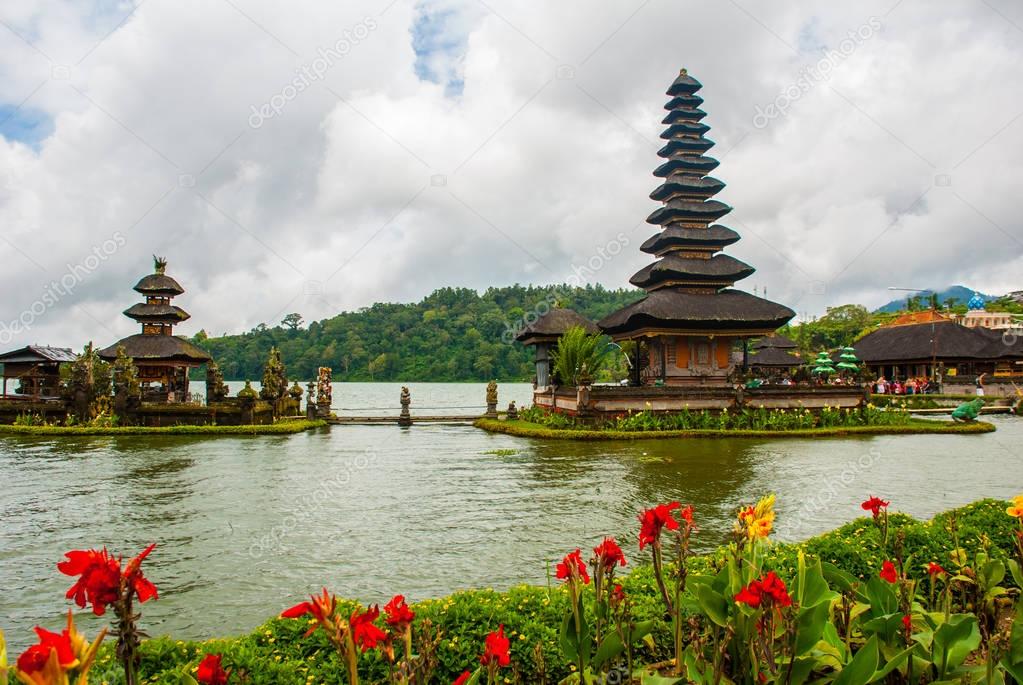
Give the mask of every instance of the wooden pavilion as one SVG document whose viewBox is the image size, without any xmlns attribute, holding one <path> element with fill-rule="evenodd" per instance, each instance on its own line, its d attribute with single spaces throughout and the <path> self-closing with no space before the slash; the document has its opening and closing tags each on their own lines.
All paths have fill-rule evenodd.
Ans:
<svg viewBox="0 0 1023 685">
<path fill-rule="evenodd" d="M 578 326 L 590 334 L 595 334 L 600 332 L 596 324 L 571 309 L 563 308 L 553 308 L 520 331 L 515 340 L 527 346 L 535 346 L 535 366 L 536 370 L 535 383 L 537 388 L 545 388 L 551 384 L 551 350 L 556 347 L 559 338 L 571 328 Z"/>
<path fill-rule="evenodd" d="M 707 115 L 699 108 L 704 100 L 696 94 L 702 86 L 683 69 L 668 90 L 667 116 L 662 121 L 668 127 L 660 136 L 668 142 L 657 154 L 666 160 L 653 174 L 665 180 L 649 197 L 664 204 L 646 219 L 662 229 L 639 248 L 659 259 L 636 273 L 629 282 L 647 291 L 646 297 L 606 317 L 597 324 L 616 341 L 634 340 L 647 363 L 633 362 L 633 385 L 691 385 L 728 387 L 736 366 L 739 348 L 748 339 L 770 334 L 794 317 L 792 309 L 731 287 L 738 281 L 751 275 L 755 268 L 721 252 L 741 238 L 733 229 L 714 223 L 732 210 L 729 206 L 713 198 L 726 184 L 708 175 L 720 162 L 704 154 L 715 144 L 704 136 L 710 128 L 700 121 Z"/>
<path fill-rule="evenodd" d="M 75 362 L 75 356 L 71 349 L 45 346 L 30 345 L 23 348 L 0 355 L 0 361 L 3 365 L 2 397 L 6 399 L 17 399 L 30 397 L 34 399 L 56 398 L 60 396 L 60 364 Z M 18 384 L 15 395 L 8 395 L 8 380 L 15 380 Z"/>
<path fill-rule="evenodd" d="M 118 347 L 123 347 L 127 356 L 132 359 L 137 367 L 144 400 L 173 402 L 186 400 L 188 391 L 189 371 L 210 361 L 210 355 L 182 337 L 173 335 L 173 327 L 190 318 L 189 314 L 179 307 L 171 304 L 171 299 L 185 292 L 179 283 L 165 273 L 167 262 L 160 258 L 154 258 L 154 273 L 143 277 L 133 288 L 145 297 L 145 302 L 133 305 L 123 314 L 141 324 L 143 332 L 125 338 L 97 353 L 106 361 L 116 360 Z"/>
</svg>

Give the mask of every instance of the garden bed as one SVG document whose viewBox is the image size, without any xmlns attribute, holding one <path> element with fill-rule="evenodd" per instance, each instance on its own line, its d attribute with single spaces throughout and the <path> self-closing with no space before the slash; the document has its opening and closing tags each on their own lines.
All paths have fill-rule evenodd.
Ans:
<svg viewBox="0 0 1023 685">
<path fill-rule="evenodd" d="M 439 633 L 433 682 L 449 684 L 466 670 L 477 667 L 487 634 L 501 625 L 510 642 L 511 665 L 500 669 L 501 683 L 557 683 L 572 672 L 571 660 L 565 658 L 559 634 L 569 604 L 566 585 L 552 578 L 548 586 L 516 586 L 506 591 L 470 590 L 413 604 L 416 630 L 422 630 L 427 619 Z M 145 683 L 180 683 L 182 674 L 193 674 L 206 653 L 222 654 L 224 666 L 246 678 L 231 677 L 230 682 L 264 684 L 346 683 L 345 669 L 320 628 L 305 636 L 310 620 L 273 618 L 247 635 L 199 642 L 160 637 L 142 642 L 140 675 Z M 923 522 L 899 513 L 885 514 L 887 534 L 902 546 L 902 556 L 912 561 L 905 566 L 905 582 L 920 581 L 925 595 L 930 561 L 957 570 L 954 548 L 965 547 L 971 557 L 984 544 L 993 560 L 1013 558 L 1017 521 L 1006 515 L 1006 501 L 982 500 Z M 800 554 L 832 565 L 861 582 L 875 577 L 890 556 L 891 544 L 870 518 L 859 518 L 835 530 L 799 543 L 776 543 L 767 545 L 763 565 L 791 583 L 798 573 Z M 625 546 L 631 572 L 618 577 L 637 621 L 652 621 L 650 639 L 636 646 L 636 664 L 662 663 L 671 656 L 672 640 L 653 571 L 633 543 Z M 387 668 L 380 650 L 371 650 L 359 655 L 360 683 L 379 683 L 387 681 Z M 91 682 L 124 682 L 110 641 L 104 646 L 91 675 Z M 714 553 L 689 558 L 690 574 L 707 574 L 726 563 L 730 553 L 723 548 Z M 339 615 L 347 617 L 358 605 L 341 599 Z M 1010 576 L 1003 581 L 1010 595 L 1017 593 Z M 592 601 L 592 585 L 584 586 L 584 601 Z"/>
<path fill-rule="evenodd" d="M 281 435 L 292 434 L 326 426 L 326 421 L 301 419 L 280 421 L 274 424 L 254 425 L 183 425 L 152 427 L 142 426 L 71 426 L 37 425 L 0 425 L 0 435 L 76 436 L 162 435 Z"/>
<path fill-rule="evenodd" d="M 479 419 L 472 425 L 489 432 L 502 433 L 519 437 L 579 440 L 623 440 L 685 438 L 780 438 L 803 437 L 810 438 L 861 435 L 961 434 L 976 434 L 996 431 L 995 425 L 980 421 L 965 423 L 916 419 L 909 419 L 906 424 L 894 425 L 841 426 L 781 430 L 716 429 L 622 431 L 607 429 L 595 429 L 555 428 L 520 420 L 514 421 L 487 419 Z"/>
</svg>

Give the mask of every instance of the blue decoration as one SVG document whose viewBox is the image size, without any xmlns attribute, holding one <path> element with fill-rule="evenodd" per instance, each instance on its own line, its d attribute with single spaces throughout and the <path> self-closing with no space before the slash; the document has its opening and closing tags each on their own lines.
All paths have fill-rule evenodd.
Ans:
<svg viewBox="0 0 1023 685">
<path fill-rule="evenodd" d="M 975 292 L 968 302 L 968 308 L 971 310 L 985 310 L 985 300 L 979 293 Z"/>
</svg>

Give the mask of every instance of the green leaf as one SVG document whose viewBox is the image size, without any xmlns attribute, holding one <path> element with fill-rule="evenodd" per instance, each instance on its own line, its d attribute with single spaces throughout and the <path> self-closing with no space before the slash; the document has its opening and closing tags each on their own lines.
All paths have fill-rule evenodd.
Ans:
<svg viewBox="0 0 1023 685">
<path fill-rule="evenodd" d="M 875 682 L 882 680 L 893 671 L 899 668 L 903 665 L 914 650 L 917 649 L 917 645 L 914 644 L 890 658 L 881 669 L 875 672 L 870 681 Z"/>
<path fill-rule="evenodd" d="M 801 685 L 806 682 L 815 667 L 818 663 L 817 659 L 810 657 L 797 657 L 793 663 L 791 673 L 788 672 L 788 663 L 779 665 L 780 677 L 776 682 L 788 685 Z"/>
<path fill-rule="evenodd" d="M 604 664 L 613 660 L 625 651 L 625 645 L 614 626 L 608 628 L 608 633 L 601 642 L 590 664 L 594 670 L 600 670 Z M 654 625 L 654 620 L 637 622 L 629 635 L 627 625 L 623 631 L 628 642 L 633 643 L 640 641 L 652 632 Z"/>
<path fill-rule="evenodd" d="M 856 577 L 849 573 L 828 562 L 823 562 L 821 565 L 823 575 L 827 582 L 836 587 L 843 592 L 849 592 L 861 583 Z"/>
<path fill-rule="evenodd" d="M 833 681 L 834 685 L 865 685 L 870 682 L 877 668 L 879 660 L 879 653 L 877 637 L 873 636 L 857 652 L 851 661 L 847 664 Z"/>
<path fill-rule="evenodd" d="M 197 681 L 188 673 L 181 673 L 179 681 L 180 685 L 198 685 Z"/>
<path fill-rule="evenodd" d="M 1023 573 L 1018 562 L 1011 558 L 1007 563 L 1012 577 L 1018 588 L 1023 588 Z"/>
<path fill-rule="evenodd" d="M 697 598 L 701 608 L 706 615 L 718 626 L 725 627 L 728 625 L 728 601 L 720 594 L 707 585 L 701 585 L 697 587 Z"/>
<path fill-rule="evenodd" d="M 935 665 L 938 670 L 938 677 L 942 678 L 963 663 L 968 655 L 979 646 L 981 638 L 976 617 L 969 615 L 958 615 L 958 621 L 954 615 L 950 621 L 941 625 L 934 633 L 933 653 Z"/>
<path fill-rule="evenodd" d="M 865 592 L 871 606 L 870 614 L 874 617 L 893 614 L 897 612 L 899 607 L 897 598 L 893 586 L 875 575 L 867 582 Z"/>
<path fill-rule="evenodd" d="M 800 656 L 805 654 L 824 638 L 825 625 L 829 623 L 830 607 L 830 602 L 821 602 L 807 609 L 802 610 L 797 618 L 794 654 Z"/>
</svg>

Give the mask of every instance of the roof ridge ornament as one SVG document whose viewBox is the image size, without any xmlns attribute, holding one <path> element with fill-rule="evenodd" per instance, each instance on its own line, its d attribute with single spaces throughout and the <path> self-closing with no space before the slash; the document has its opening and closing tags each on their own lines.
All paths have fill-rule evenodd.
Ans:
<svg viewBox="0 0 1023 685">
<path fill-rule="evenodd" d="M 167 263 L 166 258 L 160 257 L 153 255 L 154 263 L 154 269 L 155 273 L 161 275 L 165 274 Z"/>
</svg>

